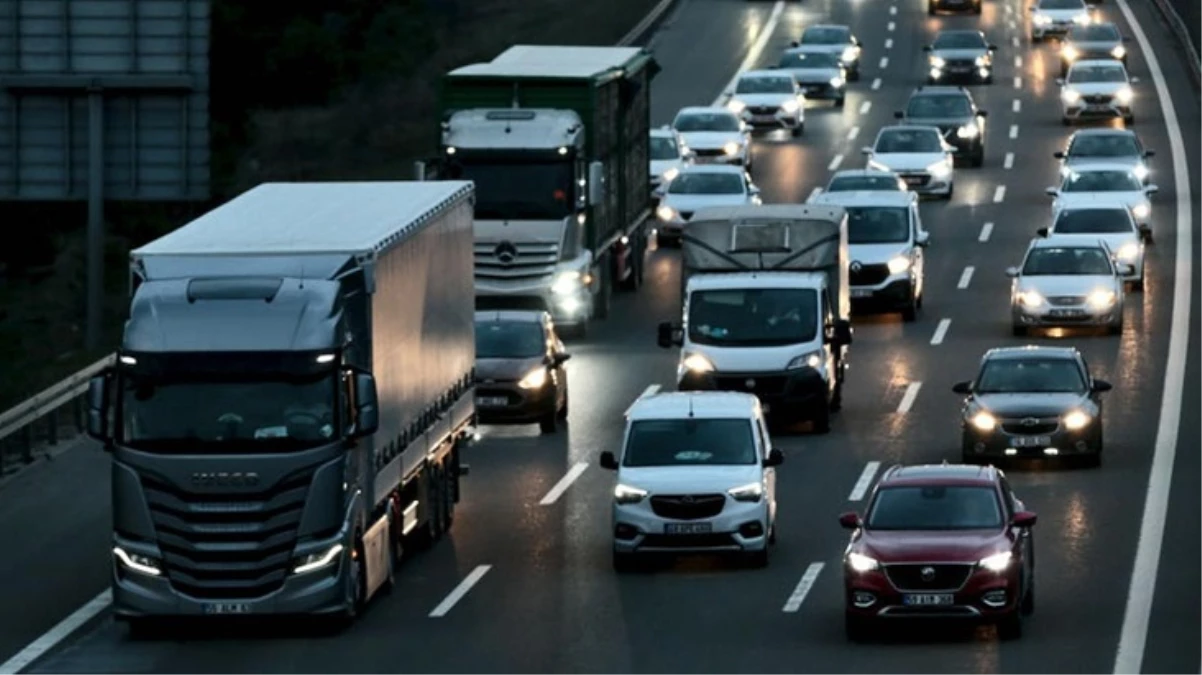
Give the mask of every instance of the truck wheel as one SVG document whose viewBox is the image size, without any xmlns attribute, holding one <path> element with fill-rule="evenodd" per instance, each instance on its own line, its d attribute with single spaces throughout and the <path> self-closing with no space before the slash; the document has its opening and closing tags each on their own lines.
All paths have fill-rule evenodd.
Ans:
<svg viewBox="0 0 1202 675">
<path fill-rule="evenodd" d="M 444 525 L 443 521 L 445 512 L 444 507 L 446 484 L 441 466 L 430 465 L 427 470 L 426 479 L 427 483 L 426 506 L 429 512 L 425 525 L 417 533 L 419 546 L 424 549 L 428 549 L 441 538 L 444 531 Z"/>
<path fill-rule="evenodd" d="M 358 617 L 364 605 L 366 578 L 364 570 L 364 558 L 360 534 L 356 533 L 354 540 L 354 547 L 349 562 L 346 584 L 346 605 L 337 621 L 337 628 L 341 629 L 346 627 Z"/>
<path fill-rule="evenodd" d="M 600 288 L 594 297 L 593 316 L 594 318 L 603 320 L 609 318 L 613 274 L 611 257 L 606 254 L 598 268 L 601 276 L 600 283 Z"/>
</svg>

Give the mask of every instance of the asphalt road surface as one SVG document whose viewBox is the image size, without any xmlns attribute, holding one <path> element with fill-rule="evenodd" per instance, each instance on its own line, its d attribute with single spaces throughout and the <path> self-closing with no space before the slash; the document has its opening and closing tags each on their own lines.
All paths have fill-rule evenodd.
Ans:
<svg viewBox="0 0 1202 675">
<path fill-rule="evenodd" d="M 1188 184 L 1199 187 L 1199 100 L 1148 7 L 1109 0 L 1100 11 L 1133 34 L 1124 13 L 1133 11 L 1160 59 L 1158 74 L 1133 40 L 1137 130 L 1157 155 L 1153 161 L 1155 246 L 1150 248 L 1146 290 L 1129 296 L 1123 335 L 1019 339 L 1009 336 L 1007 266 L 1016 264 L 1036 228 L 1047 224 L 1051 202 L 1042 190 L 1056 180 L 1055 152 L 1070 132 L 1059 121 L 1054 46 L 1028 44 L 1022 0 L 986 0 L 983 16 L 926 16 L 924 0 L 807 0 L 782 4 L 736 0 L 685 0 L 652 44 L 664 69 L 655 82 L 653 124 L 666 124 L 679 107 L 712 102 L 740 67 L 770 63 L 805 24 L 823 21 L 851 24 L 865 46 L 863 73 L 840 112 L 820 103 L 808 111 L 805 136 L 757 139 L 754 177 L 767 202 L 802 202 L 838 167 L 863 167 L 860 150 L 903 104 L 926 70 L 921 46 L 940 28 L 981 26 L 999 47 L 995 84 L 971 88 L 988 117 L 986 165 L 957 171 L 953 202 L 923 202 L 923 219 L 933 238 L 927 254 L 927 297 L 918 321 L 904 325 L 896 315 L 857 317 L 844 407 L 828 436 L 776 435 L 788 461 L 779 471 L 779 541 L 769 568 L 750 571 L 707 559 L 690 559 L 644 574 L 616 576 L 609 563 L 612 474 L 596 467 L 599 452 L 619 447 L 624 409 L 651 384 L 672 389 L 677 354 L 655 347 L 655 323 L 679 315 L 678 250 L 651 251 L 644 290 L 617 298 L 613 317 L 572 349 L 570 423 L 558 435 L 540 436 L 535 427 L 490 428 L 468 457 L 472 469 L 451 538 L 403 566 L 393 595 L 376 600 L 357 624 L 337 637 L 246 627 L 221 632 L 188 630 L 136 642 L 103 611 L 68 636 L 52 634 L 31 672 L 1113 672 L 1119 645 L 1147 672 L 1199 672 L 1200 601 L 1198 292 L 1174 325 L 1174 285 L 1198 289 L 1198 213 L 1183 214 L 1193 244 L 1178 258 L 1174 137 Z M 1037 608 L 1021 641 L 1000 643 L 991 628 L 953 632 L 919 626 L 878 644 L 853 645 L 843 637 L 840 557 L 847 537 L 835 516 L 864 505 L 851 493 L 869 466 L 958 460 L 958 398 L 949 391 L 954 380 L 969 379 L 985 349 L 1025 342 L 1078 345 L 1098 376 L 1116 384 L 1106 401 L 1106 464 L 1096 471 L 1030 464 L 1007 469 L 1020 497 L 1037 513 Z M 107 587 L 108 479 L 104 454 L 89 446 L 62 455 L 0 489 L 0 534 L 10 545 L 0 560 L 0 660 L 10 658 Z M 1185 372 L 1182 393 L 1165 394 L 1173 325 L 1180 331 L 1174 370 Z M 1141 527 L 1146 495 L 1163 498 L 1171 482 L 1166 516 Z M 1179 132 L 1174 136 L 1157 96 L 1158 83 L 1171 94 Z M 1155 524 L 1166 526 L 1158 559 L 1156 553 Z M 1183 412 L 1161 424 L 1162 407 Z M 1151 599 L 1149 612 L 1139 612 L 1139 598 Z"/>
</svg>

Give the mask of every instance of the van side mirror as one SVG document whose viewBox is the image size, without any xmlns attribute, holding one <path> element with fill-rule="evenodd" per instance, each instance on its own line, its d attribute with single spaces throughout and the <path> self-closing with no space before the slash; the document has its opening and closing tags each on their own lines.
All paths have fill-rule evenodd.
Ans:
<svg viewBox="0 0 1202 675">
<path fill-rule="evenodd" d="M 1142 223 L 1138 225 L 1138 229 L 1142 238 L 1146 240 L 1150 239 L 1152 234 L 1151 227 L 1146 223 Z"/>
<path fill-rule="evenodd" d="M 930 240 L 930 231 L 921 231 L 916 234 L 915 240 L 915 244 L 921 247 L 925 247 L 929 246 Z"/>
<path fill-rule="evenodd" d="M 1040 238 L 1045 238 L 1049 236 L 1049 231 L 1047 227 L 1042 227 L 1037 229 L 1036 233 Z"/>
<path fill-rule="evenodd" d="M 953 384 L 952 389 L 953 393 L 964 395 L 969 395 L 971 392 L 971 381 L 961 381 Z"/>
<path fill-rule="evenodd" d="M 991 44 L 989 45 L 988 46 L 988 50 L 992 52 L 993 51 L 997 51 L 999 47 L 995 44 Z"/>
<path fill-rule="evenodd" d="M 783 453 L 778 449 L 774 448 L 769 451 L 768 455 L 762 462 L 763 467 L 773 467 L 778 466 L 784 463 L 784 458 Z"/>
<path fill-rule="evenodd" d="M 861 153 L 865 155 L 872 155 L 873 151 L 871 147 L 865 146 L 861 148 Z"/>
<path fill-rule="evenodd" d="M 112 439 L 109 428 L 109 391 L 110 373 L 106 371 L 92 377 L 89 382 L 87 394 L 87 405 L 86 432 L 88 436 L 104 444 L 106 451 L 110 449 Z"/>
<path fill-rule="evenodd" d="M 604 164 L 599 161 L 594 161 L 589 164 L 588 169 L 588 200 L 590 205 L 600 205 L 604 200 L 605 195 L 604 174 Z"/>
<path fill-rule="evenodd" d="M 559 366 L 571 359 L 572 355 L 568 353 L 557 353 L 549 358 L 549 365 L 555 366 Z"/>
<path fill-rule="evenodd" d="M 671 321 L 665 321 L 659 323 L 657 327 L 657 345 L 663 348 L 671 348 L 675 346 L 682 346 L 683 340 L 683 336 L 680 329 L 675 326 Z"/>
<path fill-rule="evenodd" d="M 616 470 L 619 468 L 617 459 L 613 452 L 609 451 L 604 451 L 600 454 L 599 461 L 600 467 L 607 470 Z"/>
<path fill-rule="evenodd" d="M 895 119 L 899 119 L 900 120 L 904 118 L 904 114 L 903 111 L 894 111 L 893 116 Z"/>
<path fill-rule="evenodd" d="M 851 324 L 847 319 L 836 319 L 832 325 L 831 342 L 837 346 L 844 346 L 852 344 L 853 340 L 853 334 Z"/>
<path fill-rule="evenodd" d="M 357 439 L 370 436 L 378 431 L 379 423 L 378 394 L 374 377 L 369 373 L 357 371 L 353 373 L 355 394 L 355 420 L 346 434 L 349 439 Z"/>
<path fill-rule="evenodd" d="M 1122 263 L 1118 263 L 1115 267 L 1116 274 L 1119 276 L 1128 276 L 1134 273 L 1134 267 L 1131 265 Z"/>
<path fill-rule="evenodd" d="M 930 52 L 932 49 L 931 45 L 922 45 L 921 50 L 924 52 Z"/>
<path fill-rule="evenodd" d="M 860 528 L 862 525 L 862 520 L 858 514 L 854 512 L 849 512 L 839 515 L 839 523 L 843 528 L 852 530 Z"/>
<path fill-rule="evenodd" d="M 1145 187 L 1144 192 L 1149 195 L 1155 194 L 1159 191 L 1159 187 L 1154 184 Z"/>
<path fill-rule="evenodd" d="M 790 47 L 795 48 L 799 47 L 800 45 L 799 41 L 794 40 L 789 42 L 790 46 Z"/>
<path fill-rule="evenodd" d="M 1100 379 L 1094 379 L 1091 388 L 1094 393 L 1102 393 L 1110 391 L 1113 389 L 1113 385 L 1108 381 Z"/>
<path fill-rule="evenodd" d="M 1014 527 L 1027 528 L 1034 526 L 1037 521 L 1037 516 L 1035 513 L 1027 511 L 1021 511 L 1014 514 L 1011 522 Z"/>
<path fill-rule="evenodd" d="M 987 118 L 989 115 L 988 111 L 984 110 L 977 110 L 977 115 L 982 118 Z"/>
</svg>

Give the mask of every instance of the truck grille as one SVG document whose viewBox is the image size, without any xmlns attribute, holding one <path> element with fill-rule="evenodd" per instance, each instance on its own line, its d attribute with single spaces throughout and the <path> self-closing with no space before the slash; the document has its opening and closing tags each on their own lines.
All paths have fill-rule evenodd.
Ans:
<svg viewBox="0 0 1202 675">
<path fill-rule="evenodd" d="M 725 506 L 725 496 L 721 494 L 703 494 L 701 495 L 667 495 L 651 497 L 650 502 L 653 511 L 657 516 L 679 520 L 692 520 L 710 518 L 718 515 Z"/>
<path fill-rule="evenodd" d="M 196 598 L 219 599 L 260 597 L 279 589 L 285 581 L 291 565 L 297 530 L 313 473 L 308 471 L 286 479 L 267 491 L 250 494 L 197 494 L 144 475 L 142 482 L 163 559 L 164 573 L 177 591 Z"/>
<path fill-rule="evenodd" d="M 888 564 L 884 565 L 884 571 L 891 584 L 898 590 L 905 591 L 955 591 L 962 587 L 972 573 L 973 567 L 972 563 L 931 564 Z M 924 570 L 929 572 L 924 579 Z"/>
<path fill-rule="evenodd" d="M 1044 435 L 1053 433 L 1057 431 L 1059 427 L 1059 422 L 1058 418 L 1032 418 L 1023 418 L 1003 419 L 1001 425 L 1004 432 L 1008 434 L 1017 435 Z M 1034 424 L 1027 424 L 1024 420 L 1034 420 Z"/>
<path fill-rule="evenodd" d="M 716 388 L 721 391 L 735 391 L 752 393 L 758 397 L 780 395 L 784 393 L 787 383 L 787 376 L 764 376 L 746 375 L 744 376 L 719 376 L 714 378 Z"/>
<path fill-rule="evenodd" d="M 869 264 L 863 265 L 858 269 L 849 270 L 849 285 L 854 286 L 873 286 L 884 282 L 889 276 L 888 264 Z"/>
<path fill-rule="evenodd" d="M 550 277 L 554 272 L 559 256 L 558 243 L 519 243 L 503 241 L 501 242 L 476 242 L 474 246 L 475 274 L 477 278 L 530 281 Z"/>
</svg>

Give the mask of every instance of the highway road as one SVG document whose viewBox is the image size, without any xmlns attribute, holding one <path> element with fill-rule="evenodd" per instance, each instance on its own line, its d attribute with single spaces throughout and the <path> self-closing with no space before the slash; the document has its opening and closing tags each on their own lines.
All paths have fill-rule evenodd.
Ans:
<svg viewBox="0 0 1202 675">
<path fill-rule="evenodd" d="M 807 23 L 850 23 L 865 46 L 863 79 L 853 84 L 844 109 L 811 108 L 804 137 L 757 139 L 754 177 L 767 202 L 802 202 L 838 167 L 862 167 L 861 149 L 903 104 L 926 70 L 922 46 L 941 28 L 981 26 L 999 47 L 995 84 L 972 87 L 980 106 L 989 112 L 987 162 L 981 169 L 957 169 L 955 199 L 921 206 L 933 242 L 927 254 L 927 297 L 918 321 L 904 325 L 896 315 L 858 317 L 844 406 L 828 436 L 775 435 L 788 460 L 779 473 L 779 541 L 769 568 L 749 571 L 708 559 L 690 559 L 643 574 L 616 576 L 609 565 L 611 474 L 596 466 L 600 451 L 619 447 L 623 411 L 648 387 L 672 388 L 677 354 L 655 347 L 655 323 L 679 314 L 678 250 L 652 250 L 643 291 L 617 297 L 613 317 L 571 350 L 572 410 L 566 432 L 541 437 L 535 427 L 489 428 L 467 457 L 471 467 L 452 537 L 400 569 L 395 593 L 375 601 L 357 624 L 337 637 L 243 626 L 221 632 L 189 630 L 135 642 L 102 611 L 70 635 L 52 631 L 40 648 L 21 650 L 105 589 L 108 481 L 103 456 L 92 447 L 76 449 L 0 488 L 0 535 L 17 549 L 0 558 L 0 661 L 16 654 L 39 656 L 27 672 L 1113 672 L 1122 640 L 1121 667 L 1154 672 L 1199 672 L 1200 591 L 1199 455 L 1198 212 L 1177 214 L 1178 184 L 1199 187 L 1199 98 L 1144 3 L 1107 0 L 1100 11 L 1133 36 L 1137 131 L 1158 154 L 1153 161 L 1155 246 L 1150 249 L 1147 290 L 1129 296 L 1122 336 L 1010 337 L 1006 267 L 1017 263 L 1035 229 L 1046 224 L 1051 202 L 1042 190 L 1056 180 L 1055 152 L 1071 132 L 1059 123 L 1054 46 L 1028 44 L 1022 0 L 986 0 L 983 16 L 926 16 L 924 0 L 809 0 L 781 3 L 734 0 L 685 0 L 651 44 L 664 68 L 654 84 L 654 124 L 666 124 L 681 106 L 710 103 L 740 68 L 771 63 Z M 888 464 L 958 461 L 958 400 L 951 383 L 969 378 L 985 349 L 1025 342 L 1078 345 L 1098 376 L 1116 384 L 1106 403 L 1106 463 L 1098 470 L 1027 464 L 1007 468 L 1017 492 L 1037 514 L 1037 608 L 1021 641 L 1000 643 L 991 628 L 948 632 L 918 625 L 878 644 L 852 645 L 843 635 L 840 557 L 848 534 L 835 521 L 839 513 L 863 506 L 863 488 Z M 1154 507 L 1167 497 L 1167 517 L 1143 516 L 1148 494 Z M 1174 294 L 1194 290 L 1174 322 Z M 1189 247 L 1178 251 L 1178 227 L 1191 234 Z M 1171 94 L 1174 108 L 1163 111 L 1157 89 Z M 1158 557 L 1157 523 L 1165 526 Z"/>
</svg>

